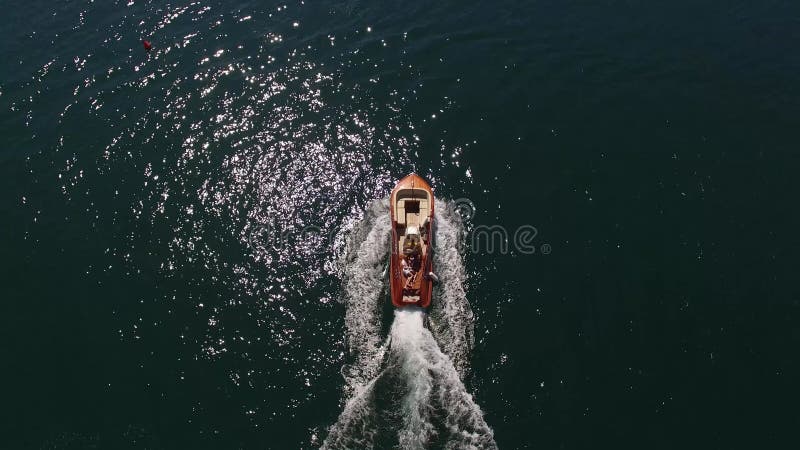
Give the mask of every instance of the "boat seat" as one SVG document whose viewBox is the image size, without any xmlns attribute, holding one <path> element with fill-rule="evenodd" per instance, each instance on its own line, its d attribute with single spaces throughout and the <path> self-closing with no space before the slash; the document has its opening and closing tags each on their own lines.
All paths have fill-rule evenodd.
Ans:
<svg viewBox="0 0 800 450">
<path fill-rule="evenodd" d="M 397 223 L 400 224 L 406 224 L 405 209 L 402 204 L 398 204 L 396 218 Z"/>
</svg>

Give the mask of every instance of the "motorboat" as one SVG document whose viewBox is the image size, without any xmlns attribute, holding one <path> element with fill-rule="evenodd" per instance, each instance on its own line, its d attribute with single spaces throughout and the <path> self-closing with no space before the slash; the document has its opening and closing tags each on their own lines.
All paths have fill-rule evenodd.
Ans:
<svg viewBox="0 0 800 450">
<path fill-rule="evenodd" d="M 436 277 L 433 271 L 433 244 L 434 196 L 430 185 L 421 177 L 413 173 L 401 179 L 391 192 L 390 201 L 392 232 L 390 270 L 391 300 L 395 307 L 415 306 L 425 308 L 430 306 L 433 286 Z"/>
</svg>

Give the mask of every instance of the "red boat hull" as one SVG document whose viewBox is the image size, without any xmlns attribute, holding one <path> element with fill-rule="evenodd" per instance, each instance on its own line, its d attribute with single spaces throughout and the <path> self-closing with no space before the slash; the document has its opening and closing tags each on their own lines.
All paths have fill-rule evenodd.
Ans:
<svg viewBox="0 0 800 450">
<path fill-rule="evenodd" d="M 433 283 L 428 274 L 433 271 L 433 238 L 434 202 L 433 192 L 429 184 L 416 174 L 410 174 L 399 181 L 391 193 L 390 202 L 392 229 L 392 236 L 390 268 L 390 284 L 392 302 L 395 307 L 415 306 L 425 308 L 430 307 Z"/>
</svg>

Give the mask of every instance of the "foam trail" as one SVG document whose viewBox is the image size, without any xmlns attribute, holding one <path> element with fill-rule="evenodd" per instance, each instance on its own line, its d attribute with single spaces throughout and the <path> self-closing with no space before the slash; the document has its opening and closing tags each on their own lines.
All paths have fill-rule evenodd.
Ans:
<svg viewBox="0 0 800 450">
<path fill-rule="evenodd" d="M 348 349 L 357 360 L 345 375 L 348 393 L 351 397 L 376 375 L 388 343 L 382 341 L 380 321 L 380 299 L 384 286 L 384 274 L 389 253 L 390 223 L 388 216 L 388 200 L 378 200 L 373 202 L 367 210 L 364 218 L 354 229 L 341 259 L 344 297 L 346 307 L 345 320 Z"/>
<path fill-rule="evenodd" d="M 376 377 L 354 395 L 346 404 L 336 424 L 332 426 L 323 444 L 321 449 L 349 449 L 353 448 L 366 449 L 372 449 L 376 430 L 374 423 L 375 410 L 372 406 L 374 402 L 375 387 L 378 377 Z"/>
<path fill-rule="evenodd" d="M 391 350 L 392 356 L 396 355 L 410 388 L 403 402 L 404 429 L 399 432 L 400 448 L 422 449 L 435 439 L 442 441 L 445 448 L 462 449 L 496 449 L 491 428 L 484 421 L 482 412 L 466 389 L 449 357 L 442 352 L 430 331 L 424 327 L 424 314 L 422 310 L 405 309 L 396 311 L 391 333 L 392 346 Z"/>
<path fill-rule="evenodd" d="M 421 310 L 397 310 L 395 314 L 395 319 L 392 326 L 391 333 L 392 345 L 390 359 L 396 363 L 405 380 L 408 384 L 408 392 L 402 401 L 403 421 L 404 427 L 398 434 L 400 447 L 408 449 L 422 449 L 425 445 L 436 433 L 435 427 L 430 421 L 432 409 L 431 401 L 431 394 L 433 390 L 433 376 L 428 369 L 430 365 L 426 353 L 430 351 L 431 341 L 436 348 L 436 343 L 423 326 L 424 314 Z"/>
<path fill-rule="evenodd" d="M 482 412 L 464 386 L 462 379 L 473 343 L 472 314 L 465 293 L 466 274 L 458 245 L 463 226 L 457 215 L 445 206 L 436 216 L 436 270 L 442 280 L 434 295 L 430 319 L 432 331 L 425 327 L 426 315 L 422 309 L 405 308 L 394 311 L 394 319 L 387 339 L 381 339 L 380 296 L 383 292 L 386 260 L 388 256 L 390 228 L 387 201 L 373 203 L 361 223 L 354 229 L 342 260 L 342 270 L 348 343 L 356 358 L 354 366 L 348 373 L 345 394 L 348 399 L 342 412 L 323 443 L 322 449 L 381 448 L 394 447 L 406 449 L 440 448 L 453 449 L 496 449 L 492 430 L 484 421 Z"/>
<path fill-rule="evenodd" d="M 432 330 L 443 350 L 451 359 L 456 369 L 463 378 L 469 363 L 469 357 L 474 344 L 473 314 L 466 296 L 467 277 L 461 252 L 462 248 L 461 243 L 464 236 L 464 226 L 461 218 L 456 211 L 453 203 L 439 200 L 436 205 L 434 238 L 435 237 L 434 268 L 442 283 L 434 290 L 434 298 L 429 312 L 431 317 L 430 324 Z"/>
</svg>

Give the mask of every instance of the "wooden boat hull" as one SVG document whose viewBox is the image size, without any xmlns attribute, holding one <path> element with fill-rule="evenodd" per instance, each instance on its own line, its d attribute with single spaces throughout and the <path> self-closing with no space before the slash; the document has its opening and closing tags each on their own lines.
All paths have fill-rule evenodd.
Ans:
<svg viewBox="0 0 800 450">
<path fill-rule="evenodd" d="M 430 185 L 422 178 L 415 174 L 410 174 L 399 181 L 391 193 L 390 200 L 392 231 L 390 270 L 390 286 L 392 302 L 395 307 L 415 306 L 425 308 L 429 306 L 431 301 L 433 282 L 428 275 L 433 271 L 433 244 L 434 196 Z"/>
</svg>

